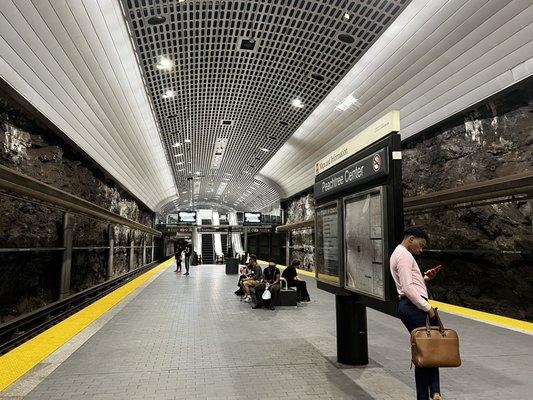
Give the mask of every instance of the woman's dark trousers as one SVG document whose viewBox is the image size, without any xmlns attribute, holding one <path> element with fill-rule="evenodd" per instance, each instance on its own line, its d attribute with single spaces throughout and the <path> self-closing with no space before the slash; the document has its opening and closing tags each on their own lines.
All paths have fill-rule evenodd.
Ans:
<svg viewBox="0 0 533 400">
<path fill-rule="evenodd" d="M 415 365 L 415 380 L 416 384 L 417 400 L 427 400 L 435 393 L 440 393 L 440 389 L 439 368 L 430 368 L 416 367 Z M 398 315 L 401 320 L 408 330 L 410 332 L 417 328 L 426 326 L 426 313 L 418 308 L 407 298 L 403 297 L 399 302 Z M 429 322 L 433 325 L 438 325 L 437 320 L 434 318 Z"/>
<path fill-rule="evenodd" d="M 297 297 L 300 302 L 300 300 L 305 301 L 309 301 L 310 299 L 309 293 L 308 293 L 305 281 L 294 280 L 292 281 L 288 281 L 288 286 L 291 287 L 296 287 L 297 289 Z"/>
</svg>

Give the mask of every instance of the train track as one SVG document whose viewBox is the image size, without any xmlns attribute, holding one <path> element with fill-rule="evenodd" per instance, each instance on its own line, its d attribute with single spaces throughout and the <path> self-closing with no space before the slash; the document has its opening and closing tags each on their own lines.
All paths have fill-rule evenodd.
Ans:
<svg viewBox="0 0 533 400">
<path fill-rule="evenodd" d="M 156 261 L 112 279 L 75 294 L 66 298 L 49 304 L 39 309 L 23 315 L 0 326 L 0 354 L 4 354 L 73 314 L 130 281 L 136 277 L 158 265 L 160 262 Z"/>
</svg>

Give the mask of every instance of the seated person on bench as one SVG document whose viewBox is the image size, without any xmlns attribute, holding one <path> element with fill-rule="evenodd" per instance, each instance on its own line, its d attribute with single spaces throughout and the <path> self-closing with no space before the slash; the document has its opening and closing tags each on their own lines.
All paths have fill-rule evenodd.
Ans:
<svg viewBox="0 0 533 400">
<path fill-rule="evenodd" d="M 269 305 L 270 310 L 275 310 L 274 305 L 280 290 L 280 270 L 276 266 L 274 260 L 270 259 L 268 267 L 263 271 L 263 278 L 262 282 L 255 287 L 255 291 L 257 300 L 257 304 L 253 307 L 254 309 L 261 308 L 265 305 Z M 263 294 L 266 289 L 266 284 L 269 284 L 269 289 L 271 293 L 271 299 L 267 301 L 263 300 L 262 297 Z"/>
<path fill-rule="evenodd" d="M 242 288 L 242 281 L 246 279 L 251 271 L 248 267 L 248 264 L 240 266 L 239 271 L 240 275 L 238 281 L 238 289 L 234 293 L 239 296 L 241 296 L 245 294 Z"/>
<path fill-rule="evenodd" d="M 298 301 L 301 302 L 310 302 L 310 297 L 306 287 L 306 282 L 299 278 L 296 270 L 300 265 L 300 261 L 295 260 L 291 262 L 291 266 L 287 267 L 283 272 L 282 277 L 286 279 L 288 287 L 296 287 L 297 291 Z"/>
<path fill-rule="evenodd" d="M 242 299 L 246 302 L 250 302 L 252 300 L 251 295 L 251 288 L 253 288 L 261 282 L 262 274 L 262 270 L 257 261 L 257 257 L 253 254 L 249 256 L 249 262 L 246 268 L 250 271 L 247 275 L 246 278 L 241 281 L 241 286 L 246 296 Z"/>
</svg>

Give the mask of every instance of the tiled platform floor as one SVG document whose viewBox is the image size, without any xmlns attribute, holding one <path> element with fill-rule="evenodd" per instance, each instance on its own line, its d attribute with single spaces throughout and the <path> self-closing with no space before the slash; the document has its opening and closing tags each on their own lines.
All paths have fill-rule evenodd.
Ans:
<svg viewBox="0 0 533 400">
<path fill-rule="evenodd" d="M 27 399 L 215 399 L 414 399 L 413 372 L 409 368 L 408 334 L 398 320 L 369 310 L 369 350 L 372 364 L 364 368 L 339 368 L 335 363 L 335 325 L 334 296 L 316 289 L 313 280 L 307 279 L 313 303 L 297 308 L 279 308 L 275 311 L 253 310 L 234 295 L 236 276 L 225 276 L 223 266 L 204 266 L 192 267 L 190 276 L 177 275 L 171 266 L 149 285 L 30 393 Z M 441 371 L 442 389 L 446 399 L 528 399 L 533 392 L 533 336 L 507 330 L 443 313 L 445 324 L 458 329 L 462 338 L 463 368 Z"/>
</svg>

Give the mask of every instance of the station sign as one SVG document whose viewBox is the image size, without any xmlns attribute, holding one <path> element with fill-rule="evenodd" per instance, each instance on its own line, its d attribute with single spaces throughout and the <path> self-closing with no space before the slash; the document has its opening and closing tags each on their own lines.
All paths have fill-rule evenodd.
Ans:
<svg viewBox="0 0 533 400">
<path fill-rule="evenodd" d="M 388 147 L 386 147 L 362 159 L 315 183 L 314 188 L 314 198 L 318 199 L 332 194 L 341 192 L 347 189 L 361 184 L 385 175 L 389 173 Z"/>
<path fill-rule="evenodd" d="M 272 231 L 271 227 L 262 227 L 260 228 L 247 228 L 247 232 L 250 233 L 268 233 Z"/>
<path fill-rule="evenodd" d="M 400 130 L 400 112 L 395 109 L 380 118 L 372 124 L 357 134 L 351 139 L 335 150 L 320 160 L 315 165 L 315 175 L 319 175 L 348 158 L 381 139 L 389 134 Z"/>
<path fill-rule="evenodd" d="M 197 228 L 197 232 L 200 233 L 228 233 L 229 226 L 228 228 L 227 226 L 221 227 L 204 227 L 198 226 Z"/>
<path fill-rule="evenodd" d="M 187 234 L 191 234 L 194 227 L 190 226 L 181 226 L 174 224 L 162 224 L 157 226 L 157 229 L 161 231 L 163 234 L 168 235 Z"/>
</svg>

